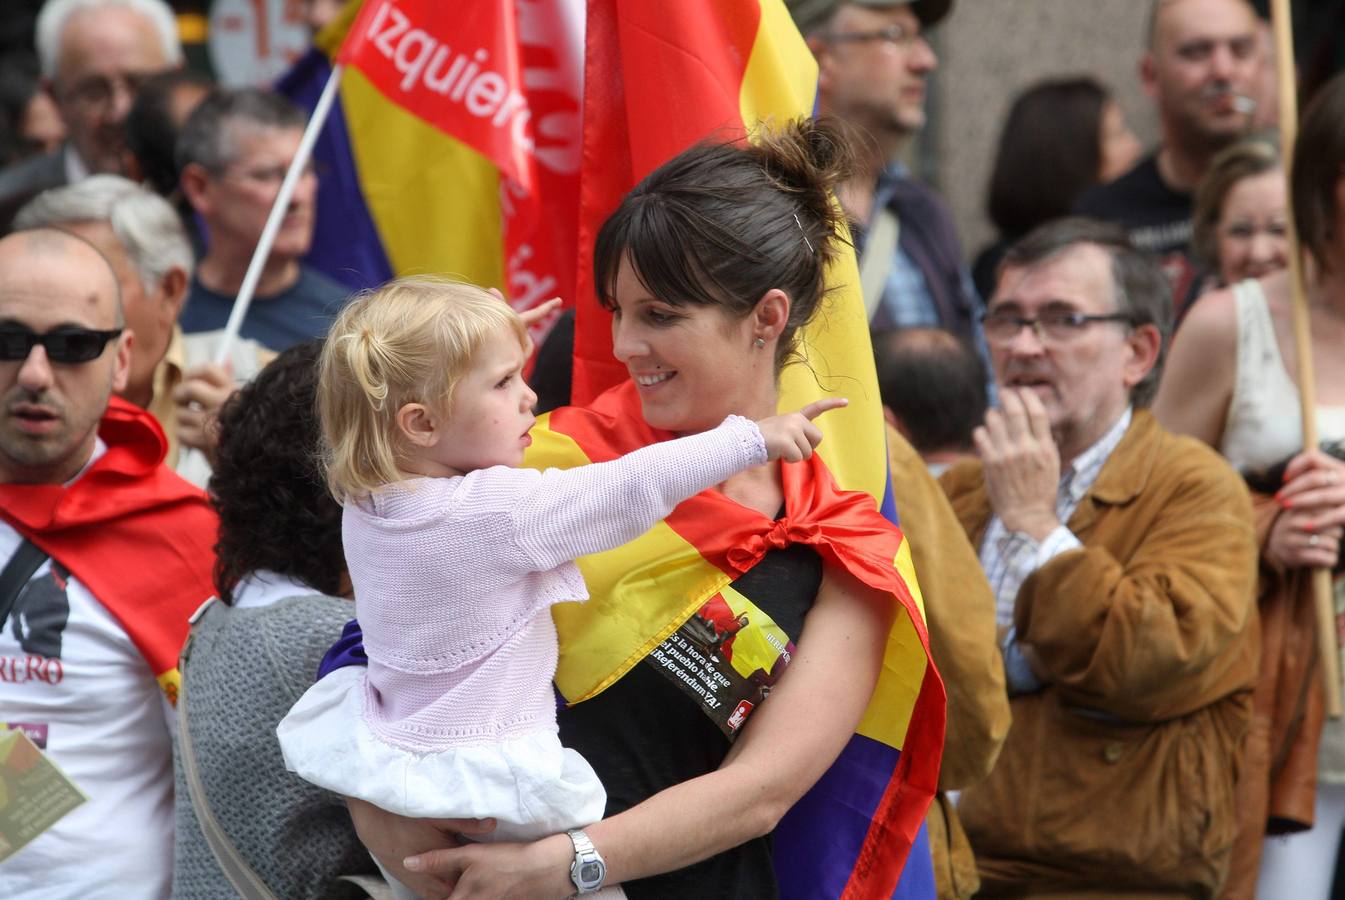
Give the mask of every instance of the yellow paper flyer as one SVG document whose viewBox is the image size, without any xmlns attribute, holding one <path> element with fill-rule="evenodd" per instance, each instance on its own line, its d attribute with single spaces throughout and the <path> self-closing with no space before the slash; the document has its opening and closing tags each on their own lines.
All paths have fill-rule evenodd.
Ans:
<svg viewBox="0 0 1345 900">
<path fill-rule="evenodd" d="M 88 798 L 33 742 L 22 730 L 0 731 L 0 862 L 12 855 Z"/>
</svg>

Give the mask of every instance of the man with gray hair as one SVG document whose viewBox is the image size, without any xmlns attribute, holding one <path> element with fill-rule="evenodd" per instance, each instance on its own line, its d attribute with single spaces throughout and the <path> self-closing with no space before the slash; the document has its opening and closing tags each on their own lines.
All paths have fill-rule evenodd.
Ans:
<svg viewBox="0 0 1345 900">
<path fill-rule="evenodd" d="M 169 440 L 167 465 L 178 466 L 180 439 L 189 446 L 202 447 L 207 441 L 199 422 L 222 403 L 235 381 L 248 381 L 273 354 L 252 341 L 237 341 L 231 359 L 232 378 L 210 364 L 219 333 L 184 336 L 176 323 L 194 267 L 191 246 L 180 219 L 166 199 L 117 175 L 94 175 L 78 183 L 45 191 L 27 204 L 15 217 L 15 229 L 56 228 L 83 238 L 99 250 L 109 262 L 119 284 L 127 327 L 133 336 L 128 380 L 118 395 L 155 415 Z M 198 454 L 190 471 L 180 473 L 201 485 L 210 472 Z"/>
<path fill-rule="evenodd" d="M 36 40 L 44 89 L 52 95 L 68 131 L 69 141 L 58 151 L 15 164 L 0 172 L 0 234 L 7 232 L 16 209 L 42 190 L 78 181 L 92 173 L 124 174 L 125 150 L 122 134 L 124 120 L 140 83 L 152 75 L 181 65 L 183 56 L 172 9 L 162 0 L 47 0 L 36 20 Z"/>
<path fill-rule="evenodd" d="M 306 123 L 305 114 L 281 95 L 256 89 L 219 89 L 207 97 L 191 113 L 178 137 L 177 156 L 183 193 L 206 227 L 208 248 L 199 265 L 180 321 L 187 333 L 224 328 L 282 182 L 298 148 Z M 278 352 L 309 338 L 322 336 L 347 296 L 346 288 L 301 262 L 312 242 L 317 188 L 316 174 L 310 169 L 300 177 L 264 266 L 241 333 Z"/>
<path fill-rule="evenodd" d="M 1206 444 L 1166 432 L 1145 408 L 1156 388 L 1171 318 L 1169 286 L 1155 262 L 1134 248 L 1119 227 L 1080 218 L 1044 224 L 1008 250 L 984 322 L 1000 403 L 973 434 L 980 460 L 959 462 L 941 479 L 994 591 L 1013 722 L 990 778 L 963 791 L 958 810 L 976 855 L 985 893 L 1036 896 L 1055 891 L 1092 897 L 1214 896 L 1227 875 L 1237 820 L 1234 787 L 1251 708 L 1259 640 L 1253 595 L 1257 565 L 1248 492 L 1240 477 Z"/>
</svg>

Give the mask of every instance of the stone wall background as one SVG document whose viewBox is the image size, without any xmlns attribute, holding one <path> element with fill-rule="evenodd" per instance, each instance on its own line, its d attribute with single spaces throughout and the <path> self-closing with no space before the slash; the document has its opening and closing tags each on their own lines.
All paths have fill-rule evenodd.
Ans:
<svg viewBox="0 0 1345 900">
<path fill-rule="evenodd" d="M 1121 105 L 1128 122 L 1147 148 L 1157 140 L 1157 118 L 1139 83 L 1138 68 L 1149 4 L 1146 0 L 959 0 L 950 16 L 934 32 L 935 48 L 941 61 L 930 90 L 930 125 L 911 151 L 913 168 L 940 190 L 952 206 L 969 261 L 995 234 L 984 210 L 985 194 L 1002 122 L 1015 95 L 1039 79 L 1090 73 L 1109 87 Z"/>
</svg>

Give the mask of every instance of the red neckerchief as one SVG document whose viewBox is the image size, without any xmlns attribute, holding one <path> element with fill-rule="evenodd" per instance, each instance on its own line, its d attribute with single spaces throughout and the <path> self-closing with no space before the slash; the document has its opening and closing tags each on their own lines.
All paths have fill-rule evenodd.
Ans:
<svg viewBox="0 0 1345 900">
<path fill-rule="evenodd" d="M 0 484 L 0 517 L 70 571 L 119 620 L 158 678 L 174 670 L 192 612 L 215 591 L 211 578 L 218 521 L 203 492 L 161 464 L 168 444 L 157 422 L 145 411 L 114 396 L 100 424 L 99 434 L 108 449 L 71 485 Z"/>
<path fill-rule="evenodd" d="M 861 492 L 840 490 L 820 456 L 815 454 L 806 462 L 780 464 L 785 511 L 778 521 L 734 501 L 717 491 L 706 491 L 681 503 L 665 522 L 714 565 L 735 578 L 754 566 L 768 550 L 800 542 L 814 547 L 824 560 L 840 565 L 877 590 L 890 591 L 913 616 L 923 640 L 927 643 L 922 617 L 893 563 L 903 539 L 899 529 L 880 514 L 871 496 Z M 675 438 L 673 433 L 654 429 L 645 423 L 634 383 L 627 381 L 601 395 L 590 408 L 561 408 L 551 413 L 550 429 L 573 437 L 592 462 L 611 460 L 641 447 Z"/>
<path fill-rule="evenodd" d="M 890 896 L 937 786 L 946 712 L 945 690 L 929 655 L 929 640 L 923 616 L 894 563 L 903 539 L 900 531 L 880 513 L 871 495 L 841 489 L 817 453 L 806 462 L 780 465 L 786 513 L 776 521 L 711 489 L 683 502 L 663 521 L 732 579 L 754 566 L 769 549 L 800 543 L 812 546 L 827 563 L 839 566 L 875 590 L 889 594 L 913 624 L 928 666 L 911 713 L 906 739 L 898 756 L 872 751 L 857 734 L 822 779 L 780 822 L 775 833 L 777 849 L 837 840 L 834 829 L 842 822 L 848 834 L 859 825 L 859 839 L 841 855 L 847 897 Z M 646 425 L 635 385 L 628 380 L 604 393 L 588 408 L 562 408 L 551 413 L 548 428 L 571 438 L 591 462 L 600 462 L 676 436 Z M 652 622 L 651 634 L 682 623 Z"/>
</svg>

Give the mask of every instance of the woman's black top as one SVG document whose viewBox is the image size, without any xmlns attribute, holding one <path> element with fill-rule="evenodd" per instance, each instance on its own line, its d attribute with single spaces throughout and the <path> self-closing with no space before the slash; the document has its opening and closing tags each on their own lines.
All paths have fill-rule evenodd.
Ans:
<svg viewBox="0 0 1345 900">
<path fill-rule="evenodd" d="M 599 696 L 558 713 L 561 743 L 583 754 L 608 790 L 607 816 L 620 813 L 661 790 L 718 769 L 730 749 L 731 739 L 785 668 L 822 582 L 822 561 L 815 551 L 803 544 L 768 552 L 759 563 L 711 601 L 654 652 Z M 779 896 L 771 858 L 771 841 L 768 835 L 681 870 L 622 885 L 631 900 L 683 900 L 687 898 L 773 898 Z M 683 822 L 667 822 L 667 830 L 697 828 L 701 817 L 737 815 L 733 808 L 710 808 L 696 811 Z M 781 631 L 789 641 L 777 660 L 757 665 L 764 649 L 782 644 Z M 749 631 L 766 617 L 774 623 L 767 633 Z"/>
</svg>

